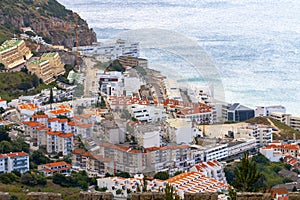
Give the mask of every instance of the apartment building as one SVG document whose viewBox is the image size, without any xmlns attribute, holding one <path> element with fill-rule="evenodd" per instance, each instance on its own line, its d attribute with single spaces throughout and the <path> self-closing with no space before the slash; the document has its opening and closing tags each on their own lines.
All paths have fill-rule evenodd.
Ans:
<svg viewBox="0 0 300 200">
<path fill-rule="evenodd" d="M 74 134 L 72 133 L 63 133 L 60 131 L 52 131 L 46 133 L 46 142 L 47 140 L 46 147 L 47 153 L 57 154 L 58 153 L 63 153 L 61 154 L 65 156 L 67 155 L 71 155 L 72 152 L 74 148 Z"/>
<path fill-rule="evenodd" d="M 98 43 L 94 45 L 90 46 L 86 46 L 80 47 L 78 48 L 81 53 L 95 53 L 95 54 L 103 56 L 110 60 L 114 60 L 121 56 L 124 56 L 139 57 L 139 43 L 131 42 L 120 39 L 119 39 L 114 42 L 104 43 Z"/>
<path fill-rule="evenodd" d="M 240 122 L 253 118 L 255 116 L 254 111 L 253 109 L 247 107 L 242 105 L 239 103 L 235 103 L 229 107 L 227 113 L 227 120 L 229 121 Z"/>
<path fill-rule="evenodd" d="M 206 104 L 202 104 L 196 107 L 189 107 L 181 109 L 180 108 L 176 114 L 176 116 L 179 118 L 184 118 L 189 119 L 193 122 L 197 124 L 213 124 L 213 114 L 210 106 L 204 105 Z"/>
<path fill-rule="evenodd" d="M 41 79 L 42 79 L 45 84 L 48 84 L 54 81 L 55 81 L 54 74 L 50 65 L 50 64 L 49 60 L 35 60 L 28 63 L 27 64 L 27 68 L 30 72 L 35 74 Z"/>
<path fill-rule="evenodd" d="M 109 158 L 104 158 L 85 151 L 80 149 L 75 149 L 72 154 L 72 160 L 73 170 L 79 171 L 84 170 L 91 176 L 102 176 L 106 173 L 113 174 L 114 172 L 114 163 L 113 159 Z"/>
<path fill-rule="evenodd" d="M 134 128 L 134 135 L 139 146 L 141 146 L 145 148 L 154 147 L 160 147 L 161 145 L 161 135 L 160 126 L 156 124 L 142 124 L 140 125 L 136 125 Z"/>
<path fill-rule="evenodd" d="M 45 53 L 41 56 L 40 60 L 48 60 L 49 62 L 50 67 L 55 77 L 60 76 L 58 75 L 63 75 L 65 72 L 64 65 L 61 60 L 59 53 L 55 52 L 51 52 L 53 53 Z"/>
<path fill-rule="evenodd" d="M 228 143 L 228 157 L 234 156 L 240 154 L 244 152 L 247 152 L 252 150 L 256 148 L 257 148 L 256 138 L 241 138 L 240 139 L 236 139 Z"/>
<path fill-rule="evenodd" d="M 10 71 L 21 65 L 25 64 L 26 60 L 27 60 L 32 57 L 32 54 L 29 48 L 28 48 L 23 40 L 19 40 L 14 39 L 10 40 L 6 40 L 0 47 L 0 63 L 3 63 L 5 67 L 5 69 Z"/>
<path fill-rule="evenodd" d="M 280 105 L 276 106 L 257 106 L 255 110 L 255 117 L 262 116 L 270 116 L 270 114 L 275 112 L 276 113 L 281 113 L 285 114 L 286 112 L 286 108 L 283 106 Z"/>
<path fill-rule="evenodd" d="M 165 130 L 171 142 L 173 142 L 177 144 L 183 144 L 181 143 L 190 144 L 193 140 L 194 142 L 194 137 L 200 135 L 198 136 L 203 136 L 202 132 L 195 126 L 193 124 L 189 119 L 185 119 L 177 118 L 175 119 L 167 119 L 166 121 Z"/>
<path fill-rule="evenodd" d="M 0 109 L 2 106 L 3 109 L 7 109 L 7 101 L 2 99 L 1 98 L 0 96 Z"/>
<path fill-rule="evenodd" d="M 277 112 L 272 112 L 270 115 L 270 117 L 283 123 L 287 125 L 296 130 L 300 131 L 300 117 L 294 116 L 290 115 L 292 114 L 288 114 Z"/>
<path fill-rule="evenodd" d="M 119 56 L 118 59 L 120 63 L 124 66 L 132 67 L 139 66 L 145 68 L 147 68 L 148 63 L 147 59 L 139 58 L 128 56 Z"/>
<path fill-rule="evenodd" d="M 204 151 L 204 161 L 218 160 L 219 161 L 227 158 L 228 156 L 228 144 L 214 144 L 216 145 L 211 145 L 205 146 L 206 149 Z"/>
<path fill-rule="evenodd" d="M 136 105 L 131 105 L 130 108 L 131 116 L 135 118 L 139 121 L 144 122 L 151 122 L 164 121 L 169 116 L 165 113 L 167 112 L 162 108 L 157 107 L 148 105 L 140 105 L 134 104 Z"/>
<path fill-rule="evenodd" d="M 42 172 L 46 177 L 48 176 L 52 176 L 53 174 L 58 173 L 65 175 L 70 175 L 71 173 L 71 169 L 72 165 L 67 163 L 63 161 L 59 162 L 49 163 L 46 164 L 38 165 L 38 171 Z"/>
<path fill-rule="evenodd" d="M 23 152 L 13 152 L 15 153 L 0 154 L 0 174 L 5 173 L 9 173 L 15 170 L 19 171 L 20 173 L 24 173 L 28 171 L 29 171 L 29 156 L 27 153 Z"/>
<path fill-rule="evenodd" d="M 240 127 L 237 128 L 237 132 L 234 137 L 237 138 L 253 137 L 256 139 L 256 143 L 257 147 L 267 146 L 268 144 L 272 143 L 273 137 L 273 128 L 269 126 L 263 125 L 254 125 L 248 124 L 248 125 Z"/>
</svg>

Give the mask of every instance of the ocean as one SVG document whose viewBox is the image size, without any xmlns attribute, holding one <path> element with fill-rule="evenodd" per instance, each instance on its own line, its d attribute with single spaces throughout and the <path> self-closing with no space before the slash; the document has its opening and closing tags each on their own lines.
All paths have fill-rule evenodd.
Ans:
<svg viewBox="0 0 300 200">
<path fill-rule="evenodd" d="M 300 7 L 300 0 L 262 0 L 258 1 L 250 0 L 163 0 L 159 2 L 151 0 L 144 1 L 138 0 L 59 0 L 66 8 L 71 9 L 79 13 L 95 31 L 99 40 L 112 38 L 127 37 L 140 40 L 141 44 L 141 55 L 149 60 L 149 67 L 160 71 L 167 76 L 177 80 L 181 85 L 213 85 L 215 89 L 215 95 L 224 100 L 231 103 L 239 102 L 249 107 L 273 105 L 284 105 L 289 113 L 300 116 L 300 17 L 299 13 Z"/>
</svg>

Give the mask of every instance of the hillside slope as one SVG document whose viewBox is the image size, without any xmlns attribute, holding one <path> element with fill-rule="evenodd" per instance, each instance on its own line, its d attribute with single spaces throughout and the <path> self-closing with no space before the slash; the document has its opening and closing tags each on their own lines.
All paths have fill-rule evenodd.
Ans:
<svg viewBox="0 0 300 200">
<path fill-rule="evenodd" d="M 44 37 L 49 42 L 55 45 L 63 45 L 69 48 L 73 47 L 75 43 L 75 32 L 73 28 L 68 29 L 64 29 L 60 27 L 75 26 L 75 18 L 78 18 L 79 42 L 80 45 L 89 45 L 93 42 L 96 42 L 96 35 L 94 31 L 88 27 L 88 24 L 75 13 L 70 10 L 68 10 L 62 5 L 55 0 L 0 0 L 0 43 L 6 39 L 13 37 L 14 34 L 20 34 L 20 27 L 30 27 L 38 34 Z"/>
</svg>

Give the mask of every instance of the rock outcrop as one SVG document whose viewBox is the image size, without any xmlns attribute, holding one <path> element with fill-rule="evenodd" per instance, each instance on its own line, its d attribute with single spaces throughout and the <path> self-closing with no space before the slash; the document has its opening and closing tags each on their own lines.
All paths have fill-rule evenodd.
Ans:
<svg viewBox="0 0 300 200">
<path fill-rule="evenodd" d="M 34 31 L 36 33 L 44 37 L 46 41 L 50 42 L 54 45 L 64 45 L 65 47 L 72 48 L 76 42 L 75 27 L 78 29 L 79 45 L 89 45 L 97 41 L 95 32 L 89 28 L 87 22 L 82 19 L 76 14 L 66 8 L 55 0 L 46 0 L 42 1 L 36 0 L 26 0 L 22 1 L 6 0 L 0 0 L 0 37 L 5 39 L 14 35 L 14 33 L 21 33 L 20 29 L 23 27 L 31 27 Z"/>
</svg>

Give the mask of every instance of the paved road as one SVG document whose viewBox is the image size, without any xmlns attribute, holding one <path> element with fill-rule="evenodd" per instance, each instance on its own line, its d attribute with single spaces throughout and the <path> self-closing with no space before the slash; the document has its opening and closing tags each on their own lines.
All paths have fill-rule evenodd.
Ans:
<svg viewBox="0 0 300 200">
<path fill-rule="evenodd" d="M 97 68 L 94 68 L 96 62 L 93 61 L 92 58 L 85 57 L 84 59 L 83 57 L 84 64 L 83 62 L 85 74 L 84 89 L 84 97 L 90 97 L 94 94 L 98 92 L 97 83 L 97 78 L 96 76 Z"/>
</svg>

